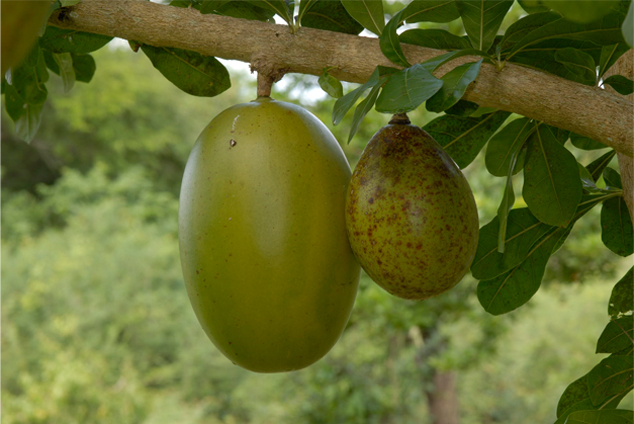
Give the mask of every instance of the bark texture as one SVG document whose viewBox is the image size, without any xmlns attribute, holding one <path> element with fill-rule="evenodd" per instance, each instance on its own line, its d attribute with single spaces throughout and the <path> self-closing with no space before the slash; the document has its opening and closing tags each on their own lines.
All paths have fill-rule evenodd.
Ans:
<svg viewBox="0 0 634 424">
<path fill-rule="evenodd" d="M 53 13 L 48 23 L 60 27 L 119 37 L 161 47 L 174 47 L 195 51 L 205 55 L 248 62 L 269 63 L 288 72 L 320 75 L 325 67 L 334 67 L 330 73 L 341 80 L 365 83 L 377 65 L 395 66 L 382 55 L 377 39 L 306 28 L 301 28 L 293 35 L 286 26 L 215 15 L 202 15 L 197 10 L 172 7 L 139 0 L 118 1 L 86 0 L 66 11 Z M 480 105 L 518 113 L 597 140 L 630 157 L 634 155 L 632 103 L 623 97 L 606 91 L 572 82 L 546 73 L 508 63 L 501 71 L 490 65 L 484 64 L 476 81 L 469 87 L 464 98 Z M 444 51 L 403 44 L 404 51 L 411 63 L 421 62 L 443 53 Z M 457 64 L 475 60 L 465 56 L 438 70 L 437 76 L 441 76 Z"/>
<path fill-rule="evenodd" d="M 624 198 L 628 207 L 631 218 L 634 222 L 634 159 L 618 152 L 618 159 L 623 186 L 624 193 Z M 618 74 L 626 77 L 630 79 L 634 79 L 634 50 L 630 50 L 625 54 L 606 72 L 606 76 Z M 634 101 L 634 94 L 631 94 L 625 97 L 631 102 Z M 615 93 L 615 91 L 610 88 L 608 89 Z"/>
<path fill-rule="evenodd" d="M 433 378 L 435 390 L 427 393 L 428 403 L 432 416 L 433 424 L 459 424 L 459 408 L 457 390 L 455 383 L 455 373 L 451 372 L 447 372 L 435 371 Z"/>
</svg>

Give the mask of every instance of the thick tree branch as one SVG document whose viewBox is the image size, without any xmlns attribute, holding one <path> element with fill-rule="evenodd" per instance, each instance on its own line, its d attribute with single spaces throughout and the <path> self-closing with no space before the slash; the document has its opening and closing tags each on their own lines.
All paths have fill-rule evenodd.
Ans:
<svg viewBox="0 0 634 424">
<path fill-rule="evenodd" d="M 118 1 L 86 0 L 71 9 L 70 13 L 55 13 L 48 22 L 56 26 L 129 39 L 156 46 L 176 47 L 222 58 L 250 62 L 259 57 L 270 57 L 288 72 L 320 75 L 324 67 L 334 67 L 331 73 L 339 79 L 352 82 L 366 82 L 376 65 L 393 66 L 381 53 L 377 39 L 304 28 L 293 34 L 284 26 L 214 15 L 201 15 L 197 10 L 172 7 L 144 1 Z M 580 134 L 604 143 L 631 157 L 634 153 L 633 104 L 622 96 L 579 84 L 528 68 L 509 64 L 500 71 L 490 65 L 483 65 L 479 76 L 465 94 L 465 99 L 486 107 L 492 107 L 521 114 Z M 404 44 L 404 51 L 413 64 L 444 53 L 438 50 Z M 439 69 L 440 75 L 451 68 Z M 462 62 L 470 60 L 462 57 Z"/>
</svg>

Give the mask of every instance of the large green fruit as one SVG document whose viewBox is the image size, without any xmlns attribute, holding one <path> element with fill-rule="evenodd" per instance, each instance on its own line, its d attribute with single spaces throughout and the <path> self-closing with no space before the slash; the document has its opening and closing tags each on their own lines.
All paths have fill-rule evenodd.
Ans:
<svg viewBox="0 0 634 424">
<path fill-rule="evenodd" d="M 252 102 L 231 107 L 218 115 L 201 134 L 192 151 L 185 170 L 180 197 L 179 228 L 181 259 L 188 295 L 200 324 L 217 348 L 233 362 L 252 371 L 273 372 L 296 370 L 310 365 L 326 354 L 340 337 L 349 317 L 356 294 L 360 269 L 350 248 L 345 229 L 345 194 L 351 171 L 342 150 L 333 135 L 316 117 L 298 106 L 265 98 L 259 98 Z"/>
<path fill-rule="evenodd" d="M 390 293 L 406 299 L 424 299 L 443 293 L 456 285 L 467 272 L 475 254 L 479 232 L 477 209 L 469 185 L 458 167 L 433 138 L 419 127 L 411 125 L 406 115 L 395 115 L 388 125 L 380 129 L 369 142 L 360 159 L 351 179 L 346 205 L 347 230 L 352 248 L 361 265 L 374 281 Z"/>
<path fill-rule="evenodd" d="M 1 63 L 2 61 L 1 71 L 3 76 L 9 67 L 19 65 L 33 46 L 38 36 L 38 31 L 44 23 L 51 6 L 51 1 L 45 1 L 23 0 L 18 1 L 12 0 L 3 0 L 0 2 L 1 14 Z"/>
</svg>

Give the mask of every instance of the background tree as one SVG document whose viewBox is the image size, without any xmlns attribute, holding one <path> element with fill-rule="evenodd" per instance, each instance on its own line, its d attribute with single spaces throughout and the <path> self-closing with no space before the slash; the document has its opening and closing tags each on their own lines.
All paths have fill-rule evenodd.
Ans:
<svg viewBox="0 0 634 424">
<path fill-rule="evenodd" d="M 152 409 L 140 393 L 182 381 L 192 374 L 178 357 L 178 327 L 196 324 L 176 322 L 156 339 L 140 329 L 151 317 L 152 302 L 138 298 L 140 313 L 127 319 L 109 311 L 96 322 L 82 322 L 89 312 L 62 313 L 73 309 L 72 296 L 52 301 L 48 290 L 37 281 L 55 281 L 56 264 L 72 263 L 57 275 L 74 276 L 71 293 L 89 293 L 91 277 L 82 271 L 91 263 L 84 252 L 72 250 L 86 228 L 113 244 L 95 246 L 94 252 L 118 250 L 110 267 L 98 260 L 89 268 L 116 269 L 126 251 L 138 251 L 127 222 L 144 229 L 139 241 L 168 233 L 174 242 L 175 226 L 167 224 L 176 208 L 174 198 L 188 147 L 173 140 L 194 139 L 202 124 L 194 125 L 196 103 L 191 96 L 176 108 L 155 93 L 153 79 L 135 78 L 120 69 L 122 51 L 98 61 L 115 81 L 126 81 L 124 90 L 93 90 L 84 103 L 57 101 L 51 113 L 63 117 L 37 131 L 46 90 L 47 69 L 62 76 L 56 90 L 68 89 L 74 81 L 91 80 L 95 67 L 87 55 L 110 40 L 95 33 L 128 37 L 170 81 L 191 94 L 216 95 L 229 86 L 227 72 L 219 62 L 200 53 L 247 60 L 263 74 L 282 69 L 322 75 L 319 82 L 331 93 L 340 91 L 334 76 L 366 84 L 334 103 L 334 120 L 339 121 L 370 89 L 378 110 L 390 112 L 426 105 L 411 113 L 444 146 L 462 168 L 470 165 L 488 140 L 484 166 L 495 176 L 506 177 L 506 185 L 466 170 L 485 223 L 494 217 L 496 206 L 478 190 L 495 186 L 504 191 L 497 217 L 481 229 L 481 249 L 471 272 L 478 279 L 478 298 L 486 311 L 498 315 L 526 303 L 539 287 L 547 260 L 565 240 L 577 219 L 587 214 L 575 228 L 594 229 L 597 241 L 599 213 L 587 207 L 604 203 L 601 218 L 603 242 L 619 255 L 631 254 L 631 231 L 617 171 L 607 166 L 614 156 L 599 140 L 631 156 L 631 102 L 591 87 L 603 82 L 627 94 L 633 83 L 622 78 L 601 78 L 626 49 L 621 29 L 630 2 L 612 2 L 591 14 L 583 7 L 521 3 L 531 14 L 516 20 L 524 11 L 514 2 L 415 2 L 396 8 L 385 27 L 380 2 L 356 2 L 371 5 L 365 12 L 347 2 L 300 2 L 296 22 L 286 2 L 177 2 L 188 9 L 138 2 L 112 4 L 89 2 L 56 11 L 49 22 L 68 29 L 49 26 L 28 58 L 3 83 L 6 107 L 21 137 L 62 138 L 54 146 L 35 140 L 31 149 L 14 143 L 3 166 L 8 206 L 3 205 L 3 241 L 14 240 L 6 263 L 16 263 L 3 294 L 16 306 L 5 308 L 10 317 L 24 316 L 26 323 L 2 339 L 13 348 L 43 340 L 46 348 L 63 356 L 42 363 L 36 354 L 14 368 L 37 371 L 7 376 L 8 402 L 17 422 L 58 419 L 90 421 L 102 416 L 138 423 Z M 289 420 L 292 415 L 314 422 L 349 421 L 362 416 L 365 421 L 419 421 L 417 405 L 425 400 L 434 412 L 434 396 L 443 395 L 432 382 L 452 381 L 448 371 L 482 363 L 481 350 L 495 354 L 494 338 L 505 327 L 468 300 L 475 285 L 466 280 L 456 290 L 432 302 L 408 303 L 385 297 L 366 278 L 342 348 L 303 374 L 268 379 L 261 390 L 263 399 L 267 388 L 306 400 L 298 410 L 277 413 Z M 561 422 L 582 418 L 574 410 L 615 408 L 631 387 L 631 299 L 618 297 L 631 291 L 631 275 L 615 286 L 611 318 L 597 350 L 613 354 L 564 392 L 557 414 Z M 247 381 L 264 381 L 235 370 L 199 383 L 214 393 L 233 393 L 205 403 L 209 415 L 243 421 L 256 420 L 258 414 L 273 418 L 277 412 L 240 407 L 238 400 L 249 398 Z M 334 129 L 341 140 L 360 127 L 360 134 L 346 150 L 352 161 L 383 119 L 373 114 L 374 130 L 358 125 L 373 103 L 364 99 L 345 131 Z M 105 401 L 99 389 L 91 395 L 81 390 L 104 363 L 133 371 L 104 374 L 100 388 L 121 387 L 114 393 L 128 393 Z M 477 316 L 483 332 L 465 345 L 449 337 L 465 316 Z M 20 399 L 38 400 L 46 379 L 55 381 L 63 396 L 32 412 L 20 404 Z M 592 258 L 608 273 L 615 269 L 569 241 L 553 260 L 565 264 L 563 257 Z M 111 329 L 80 349 L 62 353 L 72 334 L 90 334 L 90 327 Z M 130 360 L 116 353 L 94 357 L 87 353 L 104 343 L 116 350 L 148 351 Z M 175 267 L 168 267 L 157 282 L 143 291 L 154 293 L 180 279 Z M 162 29 L 174 19 L 206 29 L 193 38 L 185 30 L 168 33 Z M 46 246 L 68 246 L 45 261 L 44 271 L 28 270 L 32 256 L 46 258 Z M 270 20 L 275 12 L 290 21 L 290 28 L 233 19 L 225 16 Z M 108 277 L 133 290 L 135 281 L 154 282 L 140 274 L 113 274 Z M 524 184 L 524 192 L 513 211 L 511 170 L 518 171 L 526 169 L 514 182 Z M 395 30 L 403 22 L 424 22 L 399 38 L 422 48 L 398 43 Z M 23 173 L 23 160 L 35 158 L 47 168 L 39 175 Z M 323 42 L 324 49 L 308 58 L 301 48 L 307 40 Z M 68 380 L 58 365 L 69 361 L 85 368 Z M 365 27 L 381 34 L 379 41 L 331 32 L 357 33 Z M 557 213 L 547 210 L 554 197 L 571 193 Z M 288 382 L 309 383 L 314 391 L 293 393 Z M 556 266 L 561 275 L 584 272 L 581 265 Z M 161 261 L 161 256 L 147 253 L 147 276 Z M 441 58 L 457 60 L 439 68 L 438 52 L 428 47 L 452 51 Z M 60 168 L 65 162 L 84 172 L 93 169 L 86 177 Z M 60 404 L 86 412 L 83 417 L 70 412 L 54 411 Z M 456 422 L 456 414 L 437 414 L 435 422 Z M 487 19 L 475 21 L 469 8 L 479 6 Z M 621 412 L 599 412 L 605 422 L 614 422 Z M 440 76 L 444 87 L 436 92 L 426 87 Z M 259 35 L 250 41 L 235 37 L 234 31 Z M 547 169 L 557 169 L 547 184 L 540 180 Z M 513 415 L 506 415 L 484 414 L 480 422 Z M 335 17 L 338 25 L 329 27 L 321 16 Z M 35 235 L 42 253 L 27 246 Z M 19 281 L 34 280 L 21 295 Z M 228 107 L 238 97 L 218 96 Z M 129 164 L 141 162 L 143 170 L 127 171 Z M 122 289 L 120 303 L 136 296 Z M 605 371 L 619 366 L 621 379 Z M 347 54 L 328 54 L 334 44 Z M 51 190 L 35 184 L 58 181 Z M 431 30 L 429 22 L 452 22 Z M 3 145 L 10 145 L 11 134 L 3 134 Z M 354 342 L 371 351 L 364 357 Z M 359 353 L 352 360 L 343 348 Z M 570 138 L 573 149 L 560 148 Z M 522 112 L 527 119 L 503 112 Z M 381 388 L 365 390 L 379 380 Z M 501 25 L 506 35 L 494 37 Z M 133 383 L 119 383 L 123 374 Z M 63 228 L 63 236 L 48 229 Z M 468 401 L 461 408 L 474 412 Z M 501 295 L 490 298 L 492 287 Z M 514 157 L 515 166 L 503 157 Z"/>
</svg>

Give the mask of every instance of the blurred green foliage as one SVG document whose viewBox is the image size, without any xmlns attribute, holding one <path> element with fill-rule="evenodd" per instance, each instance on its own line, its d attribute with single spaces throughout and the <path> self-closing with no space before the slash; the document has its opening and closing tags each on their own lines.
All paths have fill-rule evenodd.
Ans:
<svg viewBox="0 0 634 424">
<path fill-rule="evenodd" d="M 501 318 L 487 315 L 475 300 L 475 281 L 468 276 L 457 288 L 435 299 L 416 303 L 393 298 L 364 276 L 348 328 L 329 356 L 303 371 L 274 375 L 253 374 L 234 366 L 213 347 L 197 323 L 183 286 L 178 255 L 177 229 L 178 189 L 186 158 L 199 132 L 214 115 L 232 104 L 254 98 L 254 82 L 243 72 L 232 72 L 233 88 L 215 99 L 201 99 L 183 94 L 153 69 L 146 58 L 125 50 L 105 48 L 95 54 L 98 66 L 94 81 L 62 96 L 60 79 L 53 77 L 51 100 L 37 139 L 29 146 L 13 138 L 10 124 L 3 120 L 2 191 L 2 417 L 5 423 L 363 423 L 431 423 L 427 403 L 435 373 L 454 373 L 463 423 L 503 422 L 526 423 L 554 421 L 555 401 L 569 383 L 592 367 L 599 358 L 590 354 L 607 320 L 606 307 L 612 282 L 603 283 L 623 268 L 623 262 L 601 245 L 597 210 L 583 219 L 551 262 L 546 280 L 549 285 L 527 307 Z M 332 129 L 339 140 L 346 140 L 351 116 L 334 129 L 329 119 L 334 99 L 322 99 L 315 78 L 288 75 L 274 96 L 305 105 Z M 482 155 L 464 171 L 473 189 L 483 224 L 495 216 L 505 180 L 486 174 Z M 369 139 L 389 118 L 371 111 L 350 146 L 342 144 L 353 167 Z M 420 108 L 409 117 L 420 126 L 436 116 Z M 593 157 L 579 156 L 587 164 Z"/>
</svg>

